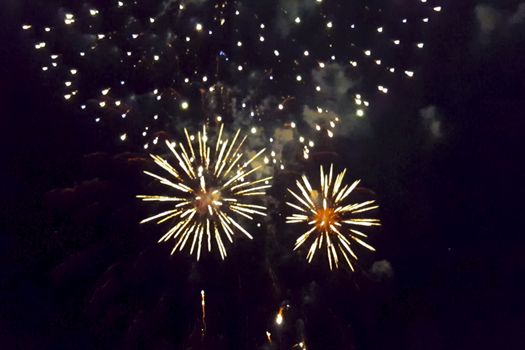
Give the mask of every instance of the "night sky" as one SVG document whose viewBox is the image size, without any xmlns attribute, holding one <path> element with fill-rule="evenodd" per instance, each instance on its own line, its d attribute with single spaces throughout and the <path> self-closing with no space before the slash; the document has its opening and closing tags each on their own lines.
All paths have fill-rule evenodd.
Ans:
<svg viewBox="0 0 525 350">
<path fill-rule="evenodd" d="M 523 349 L 525 324 L 522 209 L 525 90 L 525 1 L 382 0 L 148 1 L 27 1 L 3 0 L 0 22 L 2 155 L 0 225 L 0 349 Z M 246 146 L 252 153 L 267 147 L 267 165 L 261 173 L 274 179 L 263 200 L 269 211 L 266 218 L 243 222 L 255 239 L 237 235 L 224 262 L 216 250 L 202 255 L 198 263 L 186 250 L 170 255 L 174 242 L 156 243 L 171 225 L 138 222 L 169 207 L 162 203 L 143 203 L 136 194 L 162 194 L 166 189 L 143 174 L 144 170 L 160 172 L 148 153 L 170 156 L 163 141 L 183 138 L 183 126 L 195 131 L 205 122 L 212 129 L 220 120 L 231 135 L 237 128 L 248 135 Z M 383 225 L 366 230 L 375 253 L 358 246 L 354 273 L 344 266 L 330 271 L 325 254 L 306 262 L 307 247 L 293 251 L 295 239 L 306 230 L 284 222 L 291 211 L 287 190 L 302 173 L 316 179 L 320 164 L 348 170 L 347 181 L 362 179 L 356 195 L 380 204 L 373 214 Z M 201 307 L 201 289 L 206 293 L 205 331 Z M 283 323 L 276 324 L 276 316 L 282 307 Z"/>
</svg>

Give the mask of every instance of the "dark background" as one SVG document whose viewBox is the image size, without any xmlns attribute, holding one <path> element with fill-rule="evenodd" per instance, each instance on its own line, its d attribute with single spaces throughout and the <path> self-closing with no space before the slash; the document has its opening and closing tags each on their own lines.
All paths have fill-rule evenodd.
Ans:
<svg viewBox="0 0 525 350">
<path fill-rule="evenodd" d="M 488 41 L 482 41 L 473 1 L 443 3 L 447 14 L 439 18 L 427 41 L 427 54 L 421 67 L 423 91 L 398 91 L 388 102 L 376 104 L 371 117 L 377 138 L 358 158 L 339 153 L 340 163 L 356 165 L 358 175 L 371 173 L 366 182 L 378 194 L 384 226 L 373 241 L 378 251 L 376 260 L 388 260 L 393 270 L 393 276 L 374 275 L 369 268 L 372 257 L 367 258 L 356 274 L 330 273 L 321 264 L 307 267 L 302 258 L 282 246 L 291 242 L 279 216 L 270 217 L 268 229 L 256 233 L 270 238 L 253 243 L 240 241 L 225 262 L 210 256 L 198 265 L 184 255 L 169 257 L 169 248 L 155 243 L 163 228 L 140 226 L 136 223 L 150 212 L 133 197 L 146 183 L 140 173 L 147 166 L 144 153 L 128 153 L 125 147 L 112 141 L 107 132 L 75 116 L 39 77 L 31 52 L 20 36 L 24 4 L 9 0 L 2 5 L 1 34 L 1 147 L 3 164 L 1 173 L 0 280 L 0 346 L 5 349 L 182 348 L 249 349 L 266 347 L 265 331 L 271 330 L 275 348 L 289 349 L 303 338 L 310 349 L 521 349 L 525 324 L 522 210 L 523 180 L 523 126 L 525 67 L 524 23 L 495 30 Z M 421 106 L 436 105 L 441 113 L 442 139 L 432 142 L 412 120 Z M 207 293 L 207 335 L 200 338 L 200 289 Z M 289 304 L 284 327 L 276 329 L 273 321 L 279 306 Z M 492 3 L 502 13 L 516 11 L 518 2 Z M 289 179 L 277 180 L 273 193 L 278 197 Z M 352 146 L 352 141 L 341 137 L 334 148 Z"/>
</svg>

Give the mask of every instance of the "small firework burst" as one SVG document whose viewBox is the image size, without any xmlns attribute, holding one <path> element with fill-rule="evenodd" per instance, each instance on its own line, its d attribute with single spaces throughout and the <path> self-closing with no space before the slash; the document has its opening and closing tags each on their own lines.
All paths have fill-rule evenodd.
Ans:
<svg viewBox="0 0 525 350">
<path fill-rule="evenodd" d="M 235 217 L 241 216 L 252 221 L 256 215 L 266 216 L 266 207 L 250 203 L 252 198 L 265 195 L 265 190 L 270 187 L 271 177 L 256 179 L 257 173 L 263 165 L 255 164 L 266 149 L 261 150 L 243 162 L 244 153 L 240 150 L 246 140 L 246 136 L 239 141 L 239 129 L 231 139 L 224 137 L 222 123 L 214 145 L 210 147 L 206 126 L 194 136 L 184 129 L 186 144 L 166 141 L 167 146 L 177 161 L 175 166 L 159 155 L 151 155 L 155 163 L 169 174 L 171 179 L 146 171 L 144 173 L 154 178 L 174 192 L 174 195 L 142 195 L 136 196 L 144 201 L 173 202 L 173 208 L 145 219 L 141 223 L 157 220 L 158 225 L 171 219 L 175 225 L 158 241 L 162 242 L 171 239 L 176 241 L 172 254 L 177 250 L 181 251 L 188 245 L 191 253 L 196 252 L 197 261 L 200 257 L 204 239 L 209 252 L 212 248 L 212 240 L 216 245 L 223 260 L 227 256 L 223 239 L 224 235 L 232 244 L 235 232 L 240 232 L 249 238 L 254 238 Z"/>
<path fill-rule="evenodd" d="M 297 204 L 285 202 L 291 207 L 298 211 L 287 218 L 287 223 L 306 223 L 311 227 L 296 240 L 294 251 L 314 236 L 307 255 L 307 261 L 311 262 L 316 251 L 325 245 L 330 269 L 339 265 L 339 251 L 350 268 L 354 271 L 349 255 L 356 260 L 358 259 L 352 248 L 352 240 L 370 250 L 375 251 L 373 247 L 365 242 L 367 235 L 355 228 L 361 227 L 380 226 L 380 219 L 361 218 L 359 214 L 378 208 L 374 200 L 356 203 L 351 203 L 348 198 L 361 180 L 356 180 L 351 185 L 343 184 L 346 169 L 339 173 L 333 182 L 333 164 L 327 175 L 321 165 L 320 170 L 320 191 L 314 190 L 306 176 L 302 175 L 302 182 L 297 179 L 296 184 L 300 191 L 300 195 L 289 189 L 288 190 L 297 201 Z"/>
</svg>

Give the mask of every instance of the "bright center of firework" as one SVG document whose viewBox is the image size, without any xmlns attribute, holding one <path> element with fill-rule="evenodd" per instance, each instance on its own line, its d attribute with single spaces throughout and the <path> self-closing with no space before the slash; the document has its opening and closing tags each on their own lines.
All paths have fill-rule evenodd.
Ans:
<svg viewBox="0 0 525 350">
<path fill-rule="evenodd" d="M 194 205 L 199 215 L 204 215 L 208 214 L 212 215 L 213 211 L 211 209 L 220 204 L 220 193 L 218 190 L 210 189 L 205 190 L 200 190 L 198 194 L 195 198 Z"/>
<path fill-rule="evenodd" d="M 335 225 L 338 221 L 338 216 L 332 208 L 320 208 L 316 213 L 313 219 L 314 219 L 317 230 L 322 231 L 330 231 L 330 227 Z"/>
</svg>

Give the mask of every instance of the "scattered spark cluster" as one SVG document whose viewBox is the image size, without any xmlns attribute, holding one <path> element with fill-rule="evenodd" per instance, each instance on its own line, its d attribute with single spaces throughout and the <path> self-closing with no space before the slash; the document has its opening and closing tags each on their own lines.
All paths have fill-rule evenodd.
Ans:
<svg viewBox="0 0 525 350">
<path fill-rule="evenodd" d="M 378 208 L 374 200 L 352 203 L 349 196 L 357 187 L 361 180 L 356 180 L 350 185 L 344 183 L 345 169 L 334 178 L 333 164 L 327 174 L 321 165 L 320 170 L 320 190 L 314 190 L 305 174 L 296 183 L 300 194 L 288 189 L 289 193 L 295 198 L 296 203 L 286 202 L 297 212 L 287 217 L 287 223 L 294 224 L 299 223 L 308 225 L 309 229 L 299 237 L 296 241 L 294 250 L 299 248 L 308 241 L 313 241 L 310 245 L 306 259 L 311 262 L 316 252 L 325 246 L 330 269 L 339 265 L 339 252 L 353 272 L 354 270 L 350 257 L 357 260 L 357 256 L 352 248 L 354 242 L 370 250 L 375 251 L 373 247 L 364 241 L 368 236 L 356 228 L 361 227 L 380 226 L 379 219 L 361 218 L 360 214 Z"/>
<path fill-rule="evenodd" d="M 208 1 L 179 0 L 175 1 L 160 0 L 147 2 L 113 0 L 97 7 L 86 2 L 64 8 L 57 2 L 45 2 L 43 13 L 55 12 L 55 16 L 43 21 L 35 19 L 22 26 L 22 30 L 29 32 L 46 78 L 58 82 L 56 88 L 66 101 L 75 105 L 96 122 L 116 131 L 121 142 L 131 142 L 146 149 L 157 142 L 156 132 L 174 128 L 182 120 L 204 115 L 206 120 L 235 121 L 244 126 L 248 125 L 254 135 L 263 139 L 274 153 L 266 162 L 283 168 L 280 143 L 292 140 L 301 143 L 305 159 L 320 138 L 333 137 L 341 125 L 366 116 L 372 101 L 381 95 L 389 93 L 397 78 L 414 78 L 419 53 L 424 47 L 424 29 L 434 14 L 441 13 L 442 7 L 434 1 L 421 0 L 407 7 L 393 2 L 373 1 L 296 1 L 276 0 L 274 6 L 261 6 L 256 2 L 222 0 Z"/>
<path fill-rule="evenodd" d="M 261 150 L 244 161 L 245 155 L 241 148 L 246 140 L 246 136 L 239 140 L 240 130 L 231 138 L 225 137 L 222 123 L 214 145 L 210 146 L 208 133 L 205 125 L 196 137 L 184 129 L 186 144 L 166 141 L 167 146 L 177 161 L 175 166 L 159 155 L 150 155 L 157 165 L 169 174 L 168 178 L 146 171 L 144 172 L 174 192 L 174 196 L 152 195 L 142 195 L 136 196 L 144 201 L 165 202 L 174 203 L 172 208 L 143 220 L 141 223 L 157 220 L 159 224 L 170 220 L 174 220 L 174 225 L 158 242 L 164 242 L 172 239 L 176 241 L 172 254 L 177 250 L 182 251 L 191 241 L 190 254 L 196 253 L 196 257 L 199 261 L 204 240 L 208 251 L 211 251 L 213 239 L 223 260 L 226 256 L 226 248 L 224 242 L 224 235 L 231 244 L 236 232 L 240 232 L 252 240 L 252 236 L 235 217 L 241 217 L 251 220 L 256 216 L 265 216 L 266 208 L 260 205 L 252 204 L 250 199 L 265 196 L 265 190 L 270 187 L 271 176 L 257 179 L 258 172 L 264 165 L 258 161 L 265 149 Z"/>
</svg>

